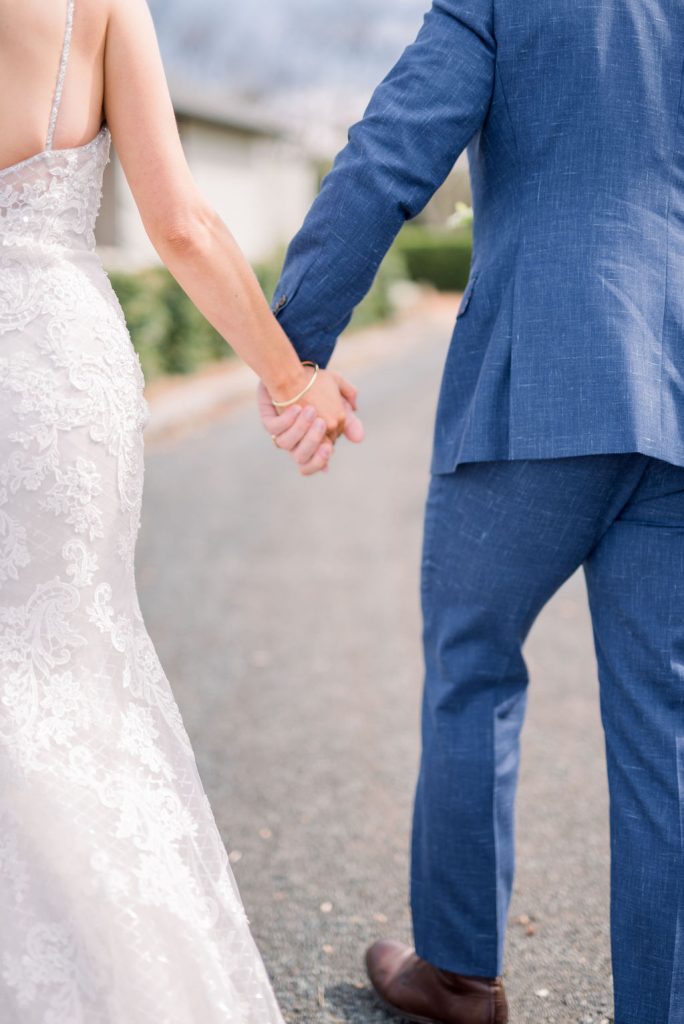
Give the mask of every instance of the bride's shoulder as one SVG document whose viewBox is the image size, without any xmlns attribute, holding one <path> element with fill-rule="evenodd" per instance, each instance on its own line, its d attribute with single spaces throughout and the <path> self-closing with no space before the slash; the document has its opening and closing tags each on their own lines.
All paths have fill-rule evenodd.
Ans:
<svg viewBox="0 0 684 1024">
<path fill-rule="evenodd" d="M 134 29 L 143 26 L 149 26 L 152 20 L 148 0 L 87 0 L 104 11 L 108 27 L 125 27 L 129 29 Z"/>
<path fill-rule="evenodd" d="M 149 7 L 148 0 L 88 0 L 95 5 L 105 9 L 110 16 L 140 16 L 149 14 Z"/>
</svg>

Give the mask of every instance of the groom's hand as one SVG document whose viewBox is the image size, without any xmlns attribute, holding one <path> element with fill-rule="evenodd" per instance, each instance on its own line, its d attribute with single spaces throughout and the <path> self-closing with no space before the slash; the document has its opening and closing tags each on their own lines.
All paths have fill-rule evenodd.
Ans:
<svg viewBox="0 0 684 1024">
<path fill-rule="evenodd" d="M 303 476 L 311 476 L 319 472 L 327 472 L 334 449 L 333 443 L 326 435 L 326 424 L 318 415 L 313 406 L 303 404 L 292 406 L 279 415 L 264 385 L 260 383 L 258 394 L 259 410 L 263 425 L 271 436 L 276 447 L 290 454 Z M 356 414 L 356 390 L 336 374 L 347 414 L 343 433 L 346 438 L 354 443 L 360 443 L 364 436 L 363 426 Z"/>
</svg>

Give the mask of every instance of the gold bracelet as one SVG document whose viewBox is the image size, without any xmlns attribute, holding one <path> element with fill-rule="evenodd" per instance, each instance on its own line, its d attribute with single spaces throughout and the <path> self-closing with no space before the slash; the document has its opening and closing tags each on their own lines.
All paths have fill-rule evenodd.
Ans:
<svg viewBox="0 0 684 1024">
<path fill-rule="evenodd" d="M 304 389 L 292 399 L 281 402 L 276 401 L 272 399 L 273 406 L 277 409 L 283 409 L 293 405 L 305 396 L 313 386 L 317 379 L 320 367 L 316 363 L 309 361 L 305 361 L 301 365 L 312 367 L 314 372 L 310 380 Z"/>
</svg>

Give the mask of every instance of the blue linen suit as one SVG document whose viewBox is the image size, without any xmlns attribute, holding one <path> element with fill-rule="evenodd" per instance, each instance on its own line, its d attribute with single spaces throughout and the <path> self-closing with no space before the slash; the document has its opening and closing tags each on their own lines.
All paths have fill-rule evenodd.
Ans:
<svg viewBox="0 0 684 1024">
<path fill-rule="evenodd" d="M 418 37 L 374 94 L 363 120 L 353 128 L 302 228 L 291 244 L 273 307 L 302 358 L 325 364 L 401 225 L 422 209 L 467 145 L 475 210 L 473 265 L 446 363 L 437 417 L 423 564 L 426 676 L 423 760 L 415 812 L 412 896 L 417 951 L 443 968 L 485 976 L 500 972 L 513 866 L 513 800 L 527 676 L 520 648 L 537 612 L 572 570 L 583 564 L 589 585 L 608 751 L 613 857 L 612 931 L 617 1024 L 680 1024 L 684 1019 L 684 46 L 684 4 L 677 0 L 435 0 Z"/>
</svg>

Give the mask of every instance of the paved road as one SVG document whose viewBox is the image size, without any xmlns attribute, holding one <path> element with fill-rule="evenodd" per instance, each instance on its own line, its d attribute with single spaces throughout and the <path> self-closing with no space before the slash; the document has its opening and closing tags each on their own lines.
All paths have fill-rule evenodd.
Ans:
<svg viewBox="0 0 684 1024">
<path fill-rule="evenodd" d="M 138 560 L 141 598 L 150 630 L 173 682 L 245 901 L 288 1021 L 299 1024 L 381 1024 L 389 1019 L 375 1006 L 364 979 L 361 959 L 366 944 L 383 935 L 409 937 L 406 897 L 408 827 L 416 766 L 421 659 L 419 643 L 418 572 L 420 537 L 433 411 L 446 340 L 430 329 L 388 363 L 357 374 L 369 436 L 363 449 L 339 451 L 330 477 L 302 482 L 258 430 L 251 407 L 149 453 L 145 513 Z M 607 913 L 607 803 L 593 654 L 583 581 L 578 575 L 546 607 L 527 646 L 533 689 L 525 735 L 519 819 L 519 869 L 511 918 L 507 973 L 514 1024 L 594 1024 L 611 1019 Z"/>
</svg>

